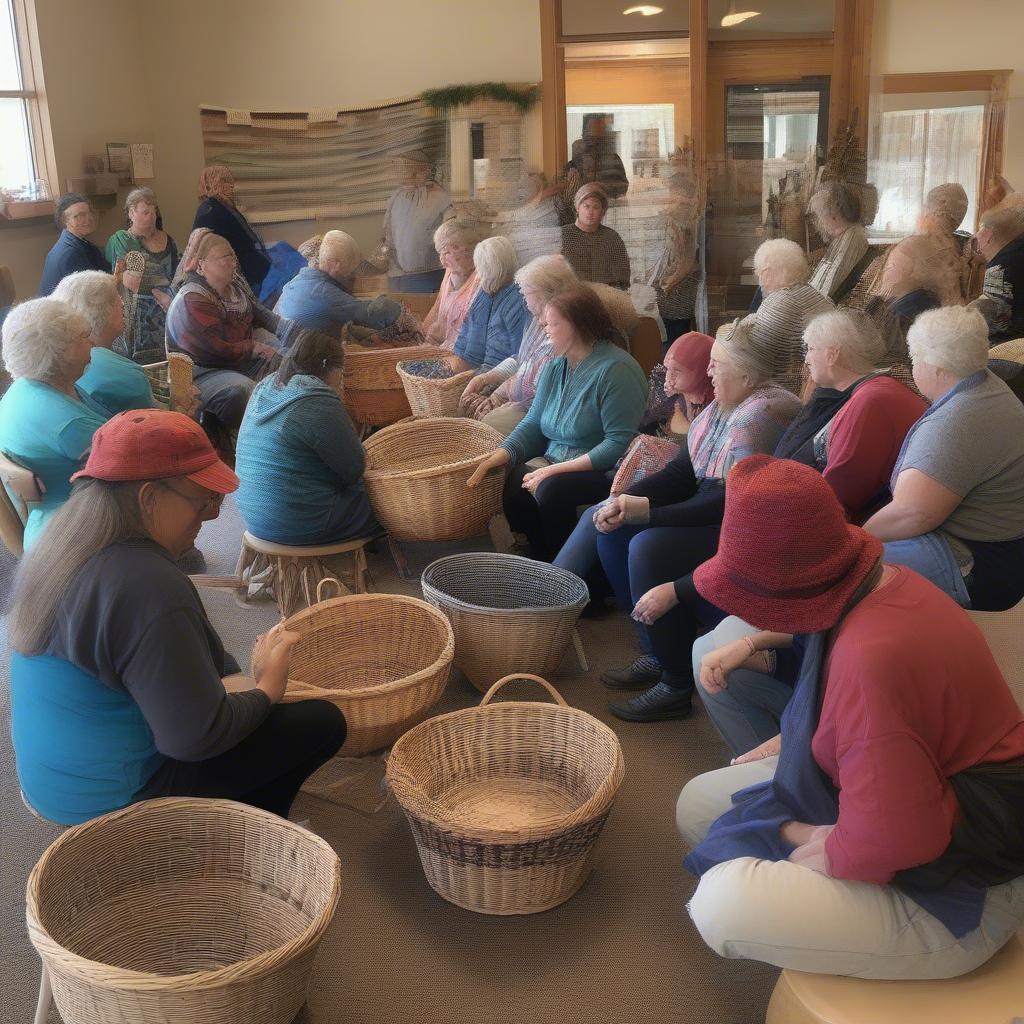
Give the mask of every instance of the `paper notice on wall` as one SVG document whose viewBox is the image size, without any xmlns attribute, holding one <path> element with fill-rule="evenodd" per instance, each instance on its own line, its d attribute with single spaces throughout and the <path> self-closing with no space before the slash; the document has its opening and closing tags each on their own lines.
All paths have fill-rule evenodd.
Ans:
<svg viewBox="0 0 1024 1024">
<path fill-rule="evenodd" d="M 225 111 L 226 117 L 226 123 L 229 125 L 252 125 L 252 116 L 250 111 L 238 109 L 228 109 Z"/>
<path fill-rule="evenodd" d="M 154 153 L 152 144 L 144 143 L 134 143 L 130 145 L 133 176 L 136 181 L 154 178 Z"/>
<path fill-rule="evenodd" d="M 501 124 L 499 131 L 499 158 L 514 158 L 521 156 L 521 133 L 519 124 Z"/>
</svg>

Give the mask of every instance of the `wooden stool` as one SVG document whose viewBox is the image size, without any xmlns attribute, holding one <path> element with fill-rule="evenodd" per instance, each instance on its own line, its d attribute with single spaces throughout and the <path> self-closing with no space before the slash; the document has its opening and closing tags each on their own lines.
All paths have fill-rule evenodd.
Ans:
<svg viewBox="0 0 1024 1024">
<path fill-rule="evenodd" d="M 1024 933 L 1019 932 L 992 959 L 971 973 L 956 978 L 934 981 L 877 981 L 808 973 L 784 970 L 771 997 L 765 1024 L 940 1024 L 1008 1024 L 1024 1015 Z"/>
<path fill-rule="evenodd" d="M 296 546 L 277 544 L 260 539 L 246 531 L 243 535 L 236 575 L 247 585 L 258 560 L 265 560 L 268 576 L 259 585 L 272 589 L 283 618 L 314 603 L 317 585 L 321 579 L 336 576 L 324 563 L 325 559 L 347 554 L 352 556 L 352 589 L 342 585 L 343 593 L 366 593 L 368 570 L 364 548 L 373 538 L 366 537 L 320 546 Z"/>
</svg>

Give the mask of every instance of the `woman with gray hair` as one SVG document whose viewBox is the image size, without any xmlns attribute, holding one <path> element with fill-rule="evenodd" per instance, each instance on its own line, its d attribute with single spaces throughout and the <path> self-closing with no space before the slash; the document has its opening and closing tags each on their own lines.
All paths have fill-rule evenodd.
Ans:
<svg viewBox="0 0 1024 1024">
<path fill-rule="evenodd" d="M 953 306 L 922 313 L 909 330 L 908 341 L 915 383 L 931 406 L 907 434 L 892 472 L 892 501 L 868 519 L 863 528 L 885 542 L 885 562 L 908 565 L 929 579 L 963 606 L 984 611 L 1005 610 L 1024 597 L 1024 408 L 1007 386 L 988 369 L 988 336 L 984 318 L 972 308 Z"/>
<path fill-rule="evenodd" d="M 862 204 L 860 192 L 852 185 L 839 181 L 830 181 L 819 185 L 808 203 L 808 210 L 819 233 L 827 243 L 828 247 L 814 269 L 810 285 L 839 305 L 847 298 L 863 277 L 874 257 L 862 221 Z"/>
<path fill-rule="evenodd" d="M 434 233 L 434 244 L 445 272 L 438 294 L 422 325 L 426 341 L 452 351 L 479 285 L 479 278 L 474 265 L 474 249 L 486 233 L 478 222 L 456 216 L 442 223 Z"/>
<path fill-rule="evenodd" d="M 460 370 L 471 368 L 487 371 L 505 360 L 518 354 L 530 315 L 525 300 L 514 279 L 518 266 L 515 249 L 508 237 L 496 236 L 482 240 L 475 248 L 473 259 L 479 279 L 479 288 L 471 304 L 458 336 L 451 361 Z"/>
<path fill-rule="evenodd" d="M 43 492 L 42 501 L 30 510 L 23 542 L 26 551 L 36 542 L 50 518 L 70 496 L 70 475 L 78 470 L 92 442 L 93 433 L 108 419 L 108 412 L 74 387 L 89 364 L 93 346 L 88 322 L 64 303 L 51 298 L 29 300 L 14 307 L 2 326 L 2 349 L 4 365 L 15 381 L 0 400 L 0 450 L 36 474 Z"/>
</svg>

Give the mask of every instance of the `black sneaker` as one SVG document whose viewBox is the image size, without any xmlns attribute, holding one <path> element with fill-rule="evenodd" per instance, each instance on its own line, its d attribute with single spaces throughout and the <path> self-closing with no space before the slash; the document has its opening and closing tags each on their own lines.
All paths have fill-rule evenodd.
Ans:
<svg viewBox="0 0 1024 1024">
<path fill-rule="evenodd" d="M 657 659 L 649 655 L 642 655 L 624 668 L 608 670 L 600 675 L 600 683 L 611 689 L 645 689 L 659 682 L 662 671 Z"/>
<path fill-rule="evenodd" d="M 623 703 L 609 704 L 609 710 L 618 718 L 629 721 L 644 722 L 661 721 L 688 717 L 692 711 L 691 691 L 676 689 L 661 681 L 642 694 Z"/>
</svg>

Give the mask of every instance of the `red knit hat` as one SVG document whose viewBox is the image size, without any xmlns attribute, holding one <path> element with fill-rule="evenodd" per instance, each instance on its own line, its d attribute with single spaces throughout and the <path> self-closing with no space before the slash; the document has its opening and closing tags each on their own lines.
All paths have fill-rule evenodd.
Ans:
<svg viewBox="0 0 1024 1024">
<path fill-rule="evenodd" d="M 882 557 L 882 542 L 847 521 L 834 492 L 819 473 L 800 463 L 757 454 L 742 460 L 727 475 L 725 512 L 717 554 L 694 571 L 693 578 L 697 590 L 707 601 L 761 629 L 791 633 L 814 633 L 834 627 L 849 600 Z"/>
<path fill-rule="evenodd" d="M 201 426 L 185 414 L 153 409 L 125 411 L 115 416 L 96 431 L 85 467 L 71 477 L 72 481 L 82 477 L 113 481 L 143 481 L 184 476 L 201 486 L 223 495 L 235 491 L 239 485 L 239 478 L 218 456 Z"/>
</svg>

